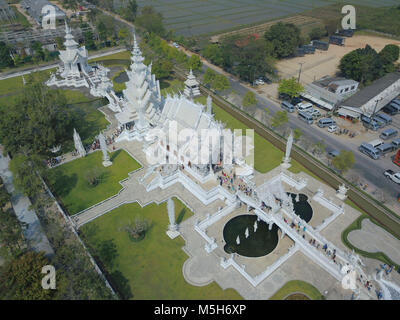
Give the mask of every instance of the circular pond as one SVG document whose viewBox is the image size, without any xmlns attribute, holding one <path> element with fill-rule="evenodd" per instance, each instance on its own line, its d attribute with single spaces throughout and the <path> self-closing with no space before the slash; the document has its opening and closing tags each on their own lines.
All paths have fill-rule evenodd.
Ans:
<svg viewBox="0 0 400 320">
<path fill-rule="evenodd" d="M 223 236 L 226 243 L 224 250 L 228 253 L 236 253 L 242 256 L 251 257 L 259 257 L 264 256 L 272 252 L 278 244 L 278 227 L 274 224 L 270 231 L 268 225 L 263 220 L 258 221 L 256 215 L 241 215 L 233 218 L 226 223 L 223 230 Z M 257 222 L 257 228 L 254 232 L 254 227 L 256 220 Z M 237 244 L 237 239 L 238 235 L 240 240 L 240 244 Z M 245 236 L 246 229 L 248 229 L 248 237 Z"/>
<path fill-rule="evenodd" d="M 297 194 L 289 193 L 287 194 L 291 196 L 294 207 L 294 210 L 296 214 L 297 215 L 302 219 L 308 223 L 311 219 L 313 215 L 313 210 L 311 206 L 308 201 L 308 197 L 304 194 Z"/>
</svg>

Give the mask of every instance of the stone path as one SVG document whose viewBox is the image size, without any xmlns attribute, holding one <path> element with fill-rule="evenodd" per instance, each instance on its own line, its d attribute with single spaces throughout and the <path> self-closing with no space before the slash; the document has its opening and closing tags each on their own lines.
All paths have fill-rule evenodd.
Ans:
<svg viewBox="0 0 400 320">
<path fill-rule="evenodd" d="M 6 189 L 11 195 L 11 202 L 16 215 L 19 221 L 26 224 L 26 228 L 23 228 L 24 237 L 28 240 L 28 246 L 37 252 L 44 251 L 46 255 L 53 255 L 54 252 L 46 236 L 43 231 L 39 220 L 34 210 L 30 210 L 31 203 L 29 198 L 16 191 L 12 182 L 12 175 L 8 167 L 10 159 L 7 157 L 3 156 L 3 151 L 0 147 L 0 175 L 4 182 Z"/>
<path fill-rule="evenodd" d="M 362 250 L 373 253 L 376 252 L 383 252 L 395 262 L 400 265 L 400 241 L 385 230 L 370 221 L 370 219 L 364 219 L 362 222 L 362 228 L 358 230 L 355 230 L 349 233 L 348 239 L 353 245 Z"/>
</svg>

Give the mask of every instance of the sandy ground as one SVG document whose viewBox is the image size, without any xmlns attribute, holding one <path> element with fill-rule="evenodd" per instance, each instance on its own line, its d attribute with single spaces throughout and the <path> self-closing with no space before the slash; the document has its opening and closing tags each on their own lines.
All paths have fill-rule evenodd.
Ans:
<svg viewBox="0 0 400 320">
<path fill-rule="evenodd" d="M 383 49 L 386 44 L 396 44 L 400 46 L 400 41 L 381 37 L 362 35 L 357 35 L 351 38 L 346 38 L 345 46 L 330 45 L 328 52 L 317 50 L 315 54 L 305 55 L 307 56 L 283 60 L 278 62 L 277 66 L 280 76 L 283 78 L 297 77 L 300 69 L 300 63 L 303 63 L 302 69 L 301 82 L 306 85 L 327 75 L 334 75 L 338 70 L 340 60 L 343 56 L 352 51 L 359 48 L 363 48 L 368 44 L 378 52 Z"/>
</svg>

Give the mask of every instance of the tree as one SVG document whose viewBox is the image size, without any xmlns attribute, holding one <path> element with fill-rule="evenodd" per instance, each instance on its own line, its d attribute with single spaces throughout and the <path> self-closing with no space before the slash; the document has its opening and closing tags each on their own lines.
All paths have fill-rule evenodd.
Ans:
<svg viewBox="0 0 400 320">
<path fill-rule="evenodd" d="M 255 95 L 252 91 L 247 91 L 243 98 L 242 103 L 243 106 L 246 107 L 250 106 L 258 104 L 257 103 L 257 101 Z"/>
<path fill-rule="evenodd" d="M 92 186 L 96 186 L 100 182 L 103 177 L 105 173 L 105 169 L 102 167 L 93 167 L 85 173 L 85 178 L 89 185 Z"/>
<path fill-rule="evenodd" d="M 318 141 L 314 146 L 314 148 L 313 152 L 316 152 L 318 154 L 323 154 L 325 151 L 326 146 L 323 140 Z"/>
<path fill-rule="evenodd" d="M 138 6 L 136 0 L 129 0 L 126 7 L 123 11 L 123 17 L 127 20 L 133 22 L 135 21 L 137 13 Z"/>
<path fill-rule="evenodd" d="M 140 26 L 144 28 L 150 33 L 154 33 L 160 36 L 164 36 L 166 32 L 163 23 L 163 18 L 162 14 L 158 13 L 152 6 L 144 6 L 141 11 L 141 14 L 136 18 L 136 22 L 138 26 Z"/>
<path fill-rule="evenodd" d="M 385 63 L 380 55 L 372 48 L 367 44 L 366 47 L 362 49 L 357 49 L 347 54 L 341 59 L 340 63 L 339 68 L 343 76 L 347 78 L 356 80 L 365 85 L 367 85 L 373 81 L 381 77 L 386 74 L 388 69 L 390 69 L 388 64 L 385 68 Z"/>
<path fill-rule="evenodd" d="M 43 253 L 28 252 L 6 264 L 4 268 L 4 272 L 0 274 L 0 295 L 3 299 L 30 300 L 41 300 L 50 299 L 54 291 L 52 290 L 44 290 L 41 285 L 43 276 L 44 276 L 41 272 L 43 267 L 50 263 Z"/>
<path fill-rule="evenodd" d="M 161 80 L 164 79 L 169 78 L 172 72 L 173 68 L 173 66 L 171 62 L 167 59 L 160 59 L 162 60 L 157 60 L 153 65 L 152 70 L 156 77 L 156 78 Z"/>
<path fill-rule="evenodd" d="M 388 45 L 387 45 L 380 51 L 379 55 L 383 58 L 385 62 L 390 63 L 395 63 L 399 58 L 400 53 L 400 49 L 398 45 L 390 44 Z"/>
<path fill-rule="evenodd" d="M 209 68 L 207 68 L 204 74 L 203 79 L 203 83 L 206 85 L 211 85 L 215 79 L 216 73 L 213 69 Z"/>
<path fill-rule="evenodd" d="M 322 38 L 327 35 L 327 31 L 324 29 L 316 27 L 317 28 L 313 28 L 309 34 L 310 40 L 318 40 Z"/>
<path fill-rule="evenodd" d="M 43 188 L 43 186 L 37 172 L 43 172 L 44 168 L 43 163 L 37 156 L 32 156 L 31 158 L 25 155 L 17 154 L 11 159 L 10 164 L 10 170 L 13 175 L 13 182 L 16 188 L 22 192 L 29 197 L 34 198 Z"/>
<path fill-rule="evenodd" d="M 109 240 L 105 240 L 101 242 L 98 246 L 98 247 L 97 251 L 100 259 L 108 269 L 112 269 L 113 266 L 118 255 L 117 247 L 112 238 Z"/>
<path fill-rule="evenodd" d="M 279 127 L 288 122 L 288 115 L 286 111 L 276 111 L 272 118 L 271 125 L 271 126 L 275 128 Z"/>
<path fill-rule="evenodd" d="M 293 137 L 295 141 L 298 141 L 303 134 L 303 133 L 299 128 L 295 128 L 293 132 Z"/>
<path fill-rule="evenodd" d="M 204 57 L 209 60 L 214 64 L 220 66 L 222 66 L 224 60 L 223 58 L 223 54 L 221 49 L 218 45 L 214 44 L 209 44 L 203 49 L 202 53 L 203 57 Z"/>
<path fill-rule="evenodd" d="M 0 45 L 0 68 L 4 68 L 13 66 L 14 65 L 13 60 L 11 56 L 11 52 L 9 47 L 3 42 L 1 40 Z"/>
<path fill-rule="evenodd" d="M 283 94 L 288 96 L 291 98 L 298 97 L 300 93 L 304 92 L 304 87 L 299 83 L 297 81 L 295 77 L 288 79 L 284 79 L 279 82 L 279 85 L 278 90 L 279 94 Z"/>
<path fill-rule="evenodd" d="M 187 69 L 192 69 L 194 71 L 200 71 L 202 67 L 202 63 L 200 57 L 198 55 L 194 54 L 189 58 L 189 59 L 187 63 Z"/>
<path fill-rule="evenodd" d="M 259 39 L 253 35 L 247 36 L 240 36 L 237 35 L 228 37 L 223 40 L 221 46 L 223 61 L 223 66 L 225 70 L 239 76 L 243 80 L 252 83 L 259 77 L 264 77 L 266 73 L 272 73 L 274 69 L 273 64 L 274 64 L 274 60 L 270 58 L 273 49 L 271 44 L 262 39 Z"/>
<path fill-rule="evenodd" d="M 128 45 L 132 39 L 131 34 L 127 28 L 120 28 L 118 32 L 118 38 L 123 44 Z"/>
<path fill-rule="evenodd" d="M 64 50 L 65 48 L 65 47 L 63 43 L 64 41 L 62 37 L 56 37 L 55 41 L 56 39 L 57 49 L 60 50 Z"/>
<path fill-rule="evenodd" d="M 88 50 L 94 50 L 96 49 L 96 45 L 94 41 L 94 39 L 93 32 L 89 30 L 84 33 L 84 37 L 85 45 Z"/>
<path fill-rule="evenodd" d="M 355 162 L 354 157 L 354 155 L 352 151 L 341 150 L 338 156 L 335 157 L 332 161 L 332 165 L 342 174 L 346 173 L 347 171 L 353 167 Z"/>
<path fill-rule="evenodd" d="M 105 42 L 107 41 L 107 28 L 103 21 L 100 21 L 97 26 L 97 29 L 99 36 L 100 41 Z"/>
<path fill-rule="evenodd" d="M 294 54 L 296 48 L 301 44 L 301 40 L 300 29 L 293 24 L 280 22 L 275 24 L 267 31 L 266 31 L 264 36 L 266 41 L 272 44 L 273 48 L 272 52 L 276 58 L 283 58 L 288 57 Z"/>
<path fill-rule="evenodd" d="M 219 91 L 226 90 L 230 88 L 230 84 L 228 80 L 224 75 L 218 74 L 217 74 L 214 79 L 212 84 L 212 88 L 217 91 Z"/>
</svg>

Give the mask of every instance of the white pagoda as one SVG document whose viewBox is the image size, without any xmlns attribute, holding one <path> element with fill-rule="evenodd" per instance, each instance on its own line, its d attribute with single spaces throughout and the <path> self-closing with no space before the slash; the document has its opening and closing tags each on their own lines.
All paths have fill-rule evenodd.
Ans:
<svg viewBox="0 0 400 320">
<path fill-rule="evenodd" d="M 56 74 L 52 74 L 50 78 L 47 82 L 48 87 L 54 85 L 59 87 L 63 86 L 78 87 L 94 87 L 101 82 L 101 78 L 103 74 L 107 74 L 109 70 L 100 66 L 93 67 L 88 64 L 88 52 L 85 47 L 86 46 L 79 47 L 79 44 L 75 41 L 70 29 L 66 22 L 65 27 L 65 32 L 66 32 L 64 45 L 66 49 L 64 50 L 60 50 L 60 55 L 59 55 L 61 62 Z"/>
<path fill-rule="evenodd" d="M 161 95 L 159 82 L 151 72 L 152 65 L 147 66 L 143 63 L 144 58 L 140 49 L 137 43 L 136 36 L 134 36 L 134 45 L 131 58 L 132 62 L 130 69 L 127 73 L 129 79 L 126 83 L 126 88 L 123 92 L 124 98 L 121 108 L 121 112 L 117 113 L 116 117 L 120 125 L 125 127 L 123 134 L 118 138 L 121 140 L 126 139 L 130 140 L 135 139 L 141 140 L 147 129 L 156 125 L 159 118 L 163 103 L 163 99 Z"/>
<path fill-rule="evenodd" d="M 193 98 L 201 95 L 199 88 L 199 83 L 196 78 L 192 71 L 192 69 L 191 68 L 187 79 L 184 84 L 185 84 L 184 93 L 185 96 L 191 99 Z"/>
</svg>

